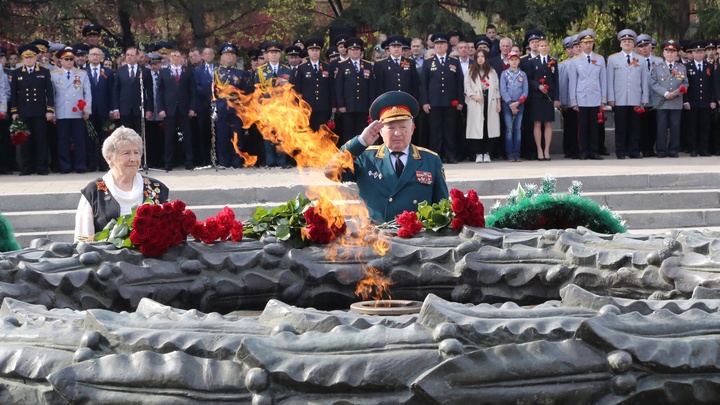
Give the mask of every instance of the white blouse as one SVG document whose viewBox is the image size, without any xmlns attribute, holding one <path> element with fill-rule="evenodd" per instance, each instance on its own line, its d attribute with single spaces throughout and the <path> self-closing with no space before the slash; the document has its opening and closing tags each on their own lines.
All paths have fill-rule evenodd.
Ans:
<svg viewBox="0 0 720 405">
<path fill-rule="evenodd" d="M 112 176 L 108 171 L 102 178 L 105 182 L 109 192 L 112 196 L 120 205 L 120 215 L 130 214 L 133 206 L 142 204 L 144 200 L 144 184 L 142 176 L 139 173 L 135 175 L 131 191 L 124 191 L 118 188 Z M 85 240 L 100 230 L 95 230 L 94 223 L 94 216 L 91 204 L 82 193 L 76 213 L 74 239 L 76 242 Z"/>
</svg>

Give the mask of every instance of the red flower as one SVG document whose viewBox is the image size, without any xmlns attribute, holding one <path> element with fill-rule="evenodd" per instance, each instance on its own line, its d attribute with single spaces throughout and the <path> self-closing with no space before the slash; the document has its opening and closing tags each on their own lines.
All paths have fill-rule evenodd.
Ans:
<svg viewBox="0 0 720 405">
<path fill-rule="evenodd" d="M 454 107 L 455 107 L 459 104 L 458 100 L 452 100 L 451 102 L 451 106 Z"/>
<path fill-rule="evenodd" d="M 0 119 L 4 119 L 5 118 L 5 114 L 2 112 L 0 112 Z"/>
<path fill-rule="evenodd" d="M 421 231 L 423 227 L 422 223 L 418 220 L 416 212 L 403 211 L 404 212 L 396 216 L 396 223 L 402 227 L 398 231 L 398 236 L 403 238 L 407 238 L 411 237 Z"/>
<path fill-rule="evenodd" d="M 464 222 L 463 220 L 459 218 L 452 219 L 451 226 L 454 230 L 459 231 L 461 230 L 464 224 Z"/>
<path fill-rule="evenodd" d="M 681 85 L 678 89 L 678 93 L 681 94 L 686 94 L 688 91 L 686 87 L 687 86 Z"/>
<path fill-rule="evenodd" d="M 527 97 L 523 95 L 524 96 L 522 96 L 517 100 L 520 104 L 524 103 L 525 100 L 526 102 Z"/>
<path fill-rule="evenodd" d="M 335 124 L 334 120 L 331 119 L 330 121 L 329 119 L 326 125 L 329 130 L 334 130 L 336 128 L 336 124 Z"/>
<path fill-rule="evenodd" d="M 242 222 L 236 221 L 235 221 L 231 228 L 230 237 L 231 241 L 235 242 L 239 242 L 242 240 L 243 236 L 243 232 L 244 230 Z"/>
<path fill-rule="evenodd" d="M 636 106 L 635 105 L 634 110 L 637 114 L 642 114 L 646 111 L 644 107 L 640 106 Z"/>
<path fill-rule="evenodd" d="M 370 115 L 368 115 L 367 119 L 367 123 L 369 124 L 373 122 L 373 121 Z"/>
<path fill-rule="evenodd" d="M 77 107 L 73 107 L 72 110 L 72 112 L 77 112 L 78 110 L 78 108 Z"/>
<path fill-rule="evenodd" d="M 549 90 L 549 85 L 544 85 L 543 88 L 544 86 L 545 90 Z"/>
<path fill-rule="evenodd" d="M 23 131 L 19 131 L 14 133 L 11 135 L 11 143 L 14 145 L 20 145 L 24 144 L 27 140 L 29 136 L 29 134 Z"/>
<path fill-rule="evenodd" d="M 326 244 L 331 242 L 341 235 L 345 234 L 347 227 L 343 217 L 339 216 L 332 224 L 329 224 L 327 219 L 323 216 L 318 207 L 309 207 L 304 213 L 307 224 L 303 229 L 303 235 L 313 242 Z"/>
<path fill-rule="evenodd" d="M 546 80 L 544 79 L 546 78 L 542 78 L 538 81 L 542 84 L 544 84 Z"/>
</svg>

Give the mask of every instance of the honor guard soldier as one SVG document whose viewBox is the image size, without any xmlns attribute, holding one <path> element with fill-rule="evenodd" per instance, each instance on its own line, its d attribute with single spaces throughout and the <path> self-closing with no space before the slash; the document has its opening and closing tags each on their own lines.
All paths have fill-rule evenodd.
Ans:
<svg viewBox="0 0 720 405">
<path fill-rule="evenodd" d="M 685 66 L 677 60 L 678 43 L 670 38 L 661 44 L 665 61 L 654 66 L 651 72 L 651 87 L 657 100 L 665 100 L 661 103 L 658 101 L 656 106 L 657 114 L 657 134 L 656 145 L 658 158 L 670 157 L 679 158 L 680 140 L 681 111 L 683 104 L 683 87 L 687 91 L 688 83 Z M 668 140 L 668 129 L 670 133 Z"/>
<path fill-rule="evenodd" d="M 91 47 L 97 47 L 103 51 L 104 55 L 104 59 L 110 59 L 111 57 L 109 50 L 102 46 L 101 39 L 102 27 L 96 24 L 90 24 L 83 27 L 82 31 L 82 35 L 84 39 L 84 43 Z"/>
<path fill-rule="evenodd" d="M 402 56 L 404 38 L 399 35 L 391 35 L 388 39 L 388 44 L 391 56 L 375 63 L 373 67 L 373 71 L 375 78 L 375 94 L 382 94 L 391 91 L 402 91 L 410 94 L 417 99 L 419 96 L 419 77 L 413 60 Z"/>
<path fill-rule="evenodd" d="M 160 71 L 157 89 L 157 101 L 160 118 L 164 120 L 164 167 L 167 172 L 173 169 L 175 147 L 177 140 L 177 127 L 183 135 L 182 140 L 186 170 L 194 170 L 194 165 L 192 133 L 190 123 L 190 119 L 196 115 L 195 110 L 197 103 L 195 77 L 190 67 L 183 64 L 183 55 L 177 50 L 172 50 L 169 56 L 170 66 Z"/>
<path fill-rule="evenodd" d="M 569 62 L 571 66 L 569 78 L 569 106 L 578 111 L 579 131 L 579 156 L 581 160 L 587 159 L 602 160 L 599 149 L 597 120 L 600 109 L 604 109 L 607 99 L 607 87 L 606 83 L 607 77 L 605 61 L 603 57 L 593 52 L 595 33 L 591 30 L 586 30 L 578 34 L 581 46 L 581 53 Z"/>
<path fill-rule="evenodd" d="M 431 204 L 448 197 L 448 190 L 441 160 L 435 152 L 410 144 L 413 131 L 413 118 L 419 111 L 418 102 L 410 95 L 404 92 L 394 91 L 382 95 L 375 100 L 370 108 L 370 117 L 372 121 L 360 134 L 341 147 L 341 151 L 330 160 L 325 169 L 325 177 L 338 182 L 353 181 L 357 183 L 360 196 L 368 208 L 371 219 L 377 223 L 385 222 L 394 220 L 396 215 L 406 211 L 416 211 L 419 203 L 426 201 Z M 341 167 L 339 155 L 350 152 L 354 160 L 352 169 Z M 380 136 L 383 143 L 379 145 L 373 145 Z"/>
<path fill-rule="evenodd" d="M 13 169 L 13 163 L 15 159 L 15 149 L 11 143 L 9 137 L 9 127 L 8 106 L 10 95 L 10 79 L 6 73 L 5 66 L 7 61 L 6 56 L 7 53 L 5 48 L 0 46 L 0 79 L 0 114 L 3 116 L 0 119 L 0 174 L 11 174 Z"/>
<path fill-rule="evenodd" d="M 34 170 L 39 175 L 45 175 L 49 174 L 48 163 L 47 132 L 48 122 L 54 120 L 54 94 L 50 71 L 38 63 L 38 50 L 32 43 L 21 46 L 18 50 L 22 58 L 23 65 L 14 71 L 11 84 L 10 103 L 10 110 L 13 120 L 21 119 L 28 129 L 30 135 L 26 142 L 20 146 L 22 158 L 20 175 L 30 175 Z"/>
<path fill-rule="evenodd" d="M 327 123 L 331 116 L 334 95 L 333 86 L 334 81 L 332 75 L 329 64 L 324 62 L 320 61 L 320 52 L 324 44 L 322 39 L 318 38 L 309 38 L 304 45 L 309 57 L 308 61 L 300 65 L 291 79 L 295 89 L 311 107 L 310 124 L 311 129 L 317 131 L 321 125 Z"/>
<path fill-rule="evenodd" d="M 100 47 L 94 46 L 88 51 L 89 63 L 87 71 L 90 80 L 92 95 L 92 109 L 90 118 L 90 122 L 96 130 L 98 139 L 86 137 L 86 164 L 89 171 L 94 171 L 99 168 L 103 171 L 107 171 L 109 169 L 106 162 L 97 149 L 95 145 L 101 145 L 108 136 L 103 129 L 110 118 L 110 114 L 114 82 L 114 72 L 110 69 L 103 66 L 104 53 Z"/>
<path fill-rule="evenodd" d="M 425 113 L 429 115 L 429 138 L 431 149 L 438 153 L 447 163 L 457 163 L 457 154 L 455 138 L 455 133 L 457 117 L 457 111 L 461 111 L 464 105 L 460 102 L 464 97 L 464 80 L 461 67 L 457 58 L 448 55 L 448 36 L 443 33 L 434 33 L 431 38 L 435 46 L 435 57 L 424 62 L 420 92 L 420 102 Z"/>
<path fill-rule="evenodd" d="M 711 112 L 717 107 L 714 81 L 716 73 L 713 65 L 705 60 L 705 50 L 703 41 L 697 41 L 689 44 L 688 49 L 692 56 L 692 60 L 686 64 L 687 76 L 689 85 L 688 92 L 684 97 L 684 108 L 689 111 L 689 126 L 688 130 L 689 144 L 691 156 L 710 156 L 709 149 L 711 118 Z"/>
<path fill-rule="evenodd" d="M 278 42 L 271 41 L 266 43 L 266 49 L 265 53 L 266 63 L 258 68 L 255 74 L 255 83 L 259 85 L 260 90 L 265 91 L 271 87 L 281 86 L 289 83 L 292 72 L 289 66 L 280 63 L 281 54 L 283 49 L 282 45 Z M 286 154 L 277 151 L 277 146 L 267 139 L 264 141 L 265 147 L 265 164 L 269 167 L 275 167 L 280 166 L 284 167 L 288 165 Z"/>
<path fill-rule="evenodd" d="M 359 38 L 353 37 L 344 42 L 348 49 L 349 58 L 343 62 L 339 63 L 335 86 L 337 105 L 338 110 L 343 116 L 343 131 L 340 142 L 343 143 L 361 132 L 367 124 L 367 113 L 373 98 L 374 89 L 372 69 L 372 63 L 366 60 L 361 59 L 364 42 Z"/>
<path fill-rule="evenodd" d="M 233 100 L 233 98 L 226 99 L 219 96 L 217 90 L 219 86 L 231 86 L 236 88 L 238 93 L 247 94 L 252 93 L 253 89 L 249 73 L 236 68 L 238 47 L 234 44 L 230 43 L 223 43 L 220 47 L 220 64 L 215 77 L 215 86 L 217 118 L 216 127 L 218 164 L 222 168 L 231 167 L 239 169 L 242 165 L 242 159 L 235 151 L 231 141 L 237 132 L 237 147 L 243 149 L 243 124 L 234 109 L 228 105 L 228 100 Z"/>
<path fill-rule="evenodd" d="M 87 171 L 85 150 L 86 146 L 85 142 L 87 135 L 87 130 L 85 121 L 89 119 L 92 109 L 92 93 L 90 81 L 85 70 L 75 67 L 75 59 L 73 47 L 67 47 L 56 52 L 56 58 L 60 60 L 61 66 L 54 68 L 51 72 L 52 81 L 54 89 L 55 115 L 58 137 L 58 153 L 60 172 L 66 174 L 72 171 L 83 174 Z M 71 145 L 74 145 L 75 153 L 73 162 L 70 155 Z"/>
<path fill-rule="evenodd" d="M 640 139 L 641 125 L 640 116 L 635 112 L 635 108 L 645 107 L 649 102 L 649 75 L 647 70 L 641 62 L 642 57 L 633 51 L 637 37 L 637 34 L 632 30 L 626 29 L 619 32 L 617 37 L 620 42 L 621 52 L 610 55 L 607 62 L 607 78 L 608 92 L 607 99 L 608 103 L 613 110 L 615 122 L 615 152 L 618 159 L 625 159 L 626 155 L 632 158 L 642 158 L 640 147 Z"/>
</svg>

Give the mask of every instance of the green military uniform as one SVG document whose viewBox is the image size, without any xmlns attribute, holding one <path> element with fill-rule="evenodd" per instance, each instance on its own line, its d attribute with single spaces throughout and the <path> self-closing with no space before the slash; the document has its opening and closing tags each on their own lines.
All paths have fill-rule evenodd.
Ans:
<svg viewBox="0 0 720 405">
<path fill-rule="evenodd" d="M 438 202 L 449 195 L 441 160 L 437 154 L 430 150 L 410 144 L 408 159 L 400 178 L 398 178 L 387 147 L 383 145 L 364 146 L 356 136 L 340 149 L 349 151 L 354 156 L 354 172 L 346 171 L 342 176 L 342 181 L 353 181 L 357 183 L 361 198 L 367 206 L 372 219 L 377 222 L 385 222 L 394 220 L 395 216 L 406 210 L 416 212 L 418 203 L 425 201 L 432 203 Z"/>
</svg>

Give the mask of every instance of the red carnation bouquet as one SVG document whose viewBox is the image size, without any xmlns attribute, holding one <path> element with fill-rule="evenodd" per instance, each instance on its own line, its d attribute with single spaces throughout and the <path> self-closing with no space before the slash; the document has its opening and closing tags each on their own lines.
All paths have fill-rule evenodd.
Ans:
<svg viewBox="0 0 720 405">
<path fill-rule="evenodd" d="M 450 189 L 450 199 L 443 199 L 439 202 L 431 205 L 425 201 L 419 204 L 417 212 L 405 211 L 401 214 L 397 215 L 394 221 L 381 225 L 380 228 L 399 228 L 398 237 L 409 238 L 424 229 L 438 231 L 449 226 L 456 231 L 460 231 L 464 225 L 475 227 L 485 227 L 484 207 L 475 191 L 470 189 L 466 195 L 458 189 Z"/>
<path fill-rule="evenodd" d="M 190 232 L 195 239 L 209 244 L 218 241 L 225 241 L 229 239 L 234 242 L 238 242 L 242 241 L 244 228 L 242 222 L 235 219 L 235 213 L 231 208 L 226 206 L 216 216 L 206 219 L 204 223 L 201 221 L 194 221 L 193 229 Z"/>
<path fill-rule="evenodd" d="M 301 229 L 301 233 L 302 237 L 316 243 L 328 244 L 347 232 L 347 227 L 344 218 L 337 213 L 334 209 L 335 207 L 331 204 L 329 207 L 321 205 L 308 207 L 304 212 L 304 217 L 307 225 Z"/>
<path fill-rule="evenodd" d="M 335 115 L 334 111 L 331 115 L 330 119 L 327 121 L 326 125 L 329 130 L 334 131 L 336 127 L 335 119 Z"/>
<path fill-rule="evenodd" d="M 157 257 L 162 255 L 171 247 L 181 244 L 194 229 L 196 222 L 196 216 L 194 212 L 186 209 L 186 204 L 180 200 L 158 204 L 148 199 L 145 203 L 132 209 L 131 213 L 110 221 L 103 230 L 99 232 L 93 237 L 93 241 L 107 241 L 112 243 L 117 247 L 138 248 L 146 257 Z"/>
<path fill-rule="evenodd" d="M 642 106 L 635 106 L 634 109 L 635 113 L 638 113 L 636 114 L 641 115 L 645 113 L 646 111 L 646 109 Z"/>
<path fill-rule="evenodd" d="M 10 139 L 12 144 L 17 146 L 24 144 L 27 140 L 30 134 L 30 132 L 25 124 L 19 119 L 15 119 L 11 124 L 9 129 L 10 135 L 11 133 Z"/>
<path fill-rule="evenodd" d="M 522 96 L 516 101 L 520 104 L 524 103 L 526 101 L 527 97 L 524 95 Z"/>
<path fill-rule="evenodd" d="M 456 107 L 459 103 L 459 101 L 457 100 L 452 100 L 451 102 L 451 106 L 454 107 Z"/>
<path fill-rule="evenodd" d="M 605 116 L 605 112 L 603 108 L 600 108 L 597 116 L 598 118 L 597 122 L 599 123 L 597 124 L 603 124 L 607 121 L 607 117 Z"/>
</svg>

